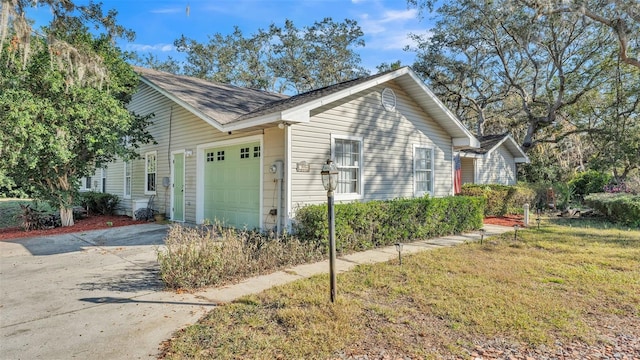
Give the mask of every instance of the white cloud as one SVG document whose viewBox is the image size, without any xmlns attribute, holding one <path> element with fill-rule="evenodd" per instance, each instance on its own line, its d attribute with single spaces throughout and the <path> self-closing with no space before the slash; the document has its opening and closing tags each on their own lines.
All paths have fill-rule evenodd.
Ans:
<svg viewBox="0 0 640 360">
<path fill-rule="evenodd" d="M 175 50 L 175 47 L 171 44 L 160 43 L 158 44 L 127 44 L 126 46 L 127 50 L 139 52 L 170 52 Z"/>
<path fill-rule="evenodd" d="M 417 19 L 418 13 L 416 9 L 409 9 L 405 10 L 388 10 L 384 12 L 382 17 L 379 21 L 383 23 L 394 22 L 394 21 L 413 20 Z"/>
<path fill-rule="evenodd" d="M 154 9 L 150 10 L 151 13 L 162 14 L 172 14 L 176 13 L 185 12 L 186 11 L 186 7 L 173 7 L 171 8 L 164 8 Z"/>
</svg>

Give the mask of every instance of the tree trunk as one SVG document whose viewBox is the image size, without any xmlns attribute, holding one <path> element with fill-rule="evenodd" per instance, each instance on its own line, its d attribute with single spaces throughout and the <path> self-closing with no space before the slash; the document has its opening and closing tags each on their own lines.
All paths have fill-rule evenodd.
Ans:
<svg viewBox="0 0 640 360">
<path fill-rule="evenodd" d="M 73 212 L 73 208 L 60 207 L 60 212 L 61 222 L 63 227 L 68 226 L 72 226 L 74 225 Z"/>
</svg>

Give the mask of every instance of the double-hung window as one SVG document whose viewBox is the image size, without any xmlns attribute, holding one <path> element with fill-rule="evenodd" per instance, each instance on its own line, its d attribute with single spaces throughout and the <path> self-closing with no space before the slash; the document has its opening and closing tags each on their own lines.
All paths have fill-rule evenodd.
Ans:
<svg viewBox="0 0 640 360">
<path fill-rule="evenodd" d="M 125 161 L 124 164 L 124 191 L 123 191 L 125 200 L 126 199 L 130 199 L 131 197 L 132 186 L 131 167 L 131 162 L 129 161 Z"/>
<path fill-rule="evenodd" d="M 363 195 L 363 181 L 362 177 L 363 161 L 363 141 L 362 137 L 331 135 L 332 145 L 332 151 L 333 157 L 339 172 L 336 193 L 336 199 L 341 200 L 360 199 Z"/>
<path fill-rule="evenodd" d="M 427 194 L 433 195 L 433 185 L 434 181 L 433 174 L 433 150 L 432 148 L 415 145 L 413 146 L 414 153 L 414 196 L 419 197 L 423 196 Z"/>
<path fill-rule="evenodd" d="M 157 166 L 157 151 L 145 153 L 145 195 L 155 195 L 156 193 Z"/>
</svg>

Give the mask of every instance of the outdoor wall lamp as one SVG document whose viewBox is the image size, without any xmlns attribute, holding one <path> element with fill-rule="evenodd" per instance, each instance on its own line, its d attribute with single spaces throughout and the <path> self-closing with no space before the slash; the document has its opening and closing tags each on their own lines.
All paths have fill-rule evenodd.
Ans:
<svg viewBox="0 0 640 360">
<path fill-rule="evenodd" d="M 402 265 L 402 260 L 401 253 L 403 248 L 403 244 L 401 243 L 396 243 L 395 246 L 397 253 L 398 251 L 399 259 L 399 265 Z"/>
<path fill-rule="evenodd" d="M 335 223 L 334 200 L 334 191 L 337 187 L 338 170 L 335 164 L 329 159 L 322 167 L 321 174 L 323 186 L 327 192 L 328 204 L 329 242 L 330 266 L 330 299 L 333 304 L 335 302 L 336 294 L 336 279 L 335 264 L 336 260 L 335 237 Z"/>
<path fill-rule="evenodd" d="M 480 242 L 481 246 L 483 243 L 483 239 L 485 235 L 486 231 L 484 228 L 480 228 L 482 229 L 479 229 L 480 235 L 481 235 Z"/>
</svg>

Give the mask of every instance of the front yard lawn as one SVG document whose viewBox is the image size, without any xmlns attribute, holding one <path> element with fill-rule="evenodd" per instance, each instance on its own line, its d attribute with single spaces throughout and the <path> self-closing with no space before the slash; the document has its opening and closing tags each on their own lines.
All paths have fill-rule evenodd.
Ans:
<svg viewBox="0 0 640 360">
<path fill-rule="evenodd" d="M 513 232 L 489 239 L 482 244 L 472 243 L 403 257 L 402 267 L 396 262 L 363 266 L 338 276 L 338 295 L 336 304 L 329 304 L 328 275 L 315 277 L 272 289 L 216 308 L 196 324 L 180 331 L 167 343 L 162 356 L 168 358 L 327 359 L 366 355 L 370 358 L 471 358 L 482 355 L 486 358 L 531 357 L 586 358 L 593 351 L 617 351 L 631 359 L 640 354 L 640 231 L 616 228 L 595 228 L 580 220 L 569 224 L 519 230 L 516 242 Z"/>
</svg>

